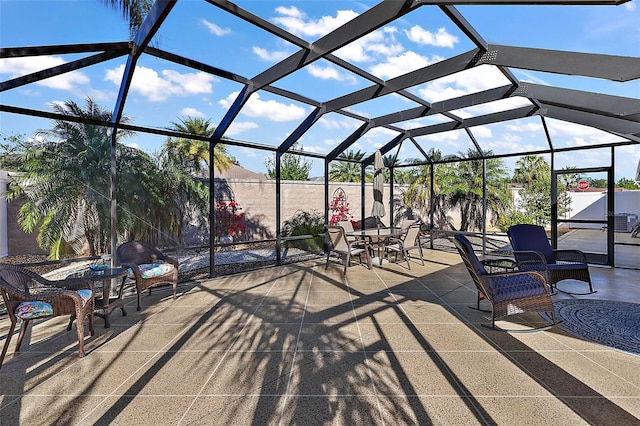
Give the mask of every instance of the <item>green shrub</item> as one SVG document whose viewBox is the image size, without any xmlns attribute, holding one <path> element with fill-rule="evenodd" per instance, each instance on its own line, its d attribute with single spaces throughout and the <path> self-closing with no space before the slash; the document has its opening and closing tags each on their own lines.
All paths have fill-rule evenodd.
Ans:
<svg viewBox="0 0 640 426">
<path fill-rule="evenodd" d="M 283 237 L 292 237 L 306 235 L 317 235 L 323 233 L 325 220 L 323 214 L 315 210 L 309 211 L 305 211 L 299 210 L 290 218 L 284 221 L 282 226 L 281 233 Z M 299 240 L 287 241 L 287 247 L 298 248 L 307 251 L 323 251 L 324 239 L 321 235 L 316 237 L 303 239 Z"/>
<path fill-rule="evenodd" d="M 534 218 L 530 215 L 523 212 L 513 210 L 500 216 L 498 220 L 498 227 L 502 232 L 506 232 L 510 226 L 517 224 L 531 224 L 535 223 Z"/>
</svg>

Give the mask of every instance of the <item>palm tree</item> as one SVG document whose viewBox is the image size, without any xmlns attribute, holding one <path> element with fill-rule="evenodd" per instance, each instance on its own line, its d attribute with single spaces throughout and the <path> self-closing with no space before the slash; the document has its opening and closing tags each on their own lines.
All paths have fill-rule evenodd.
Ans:
<svg viewBox="0 0 640 426">
<path fill-rule="evenodd" d="M 442 228 L 451 227 L 451 221 L 447 214 L 448 209 L 447 200 L 441 189 L 448 184 L 444 181 L 451 175 L 448 172 L 450 165 L 436 163 L 445 160 L 449 157 L 442 155 L 441 151 L 435 148 L 430 148 L 427 153 L 429 160 L 437 164 L 419 165 L 412 169 L 413 174 L 409 181 L 409 186 L 404 196 L 405 204 L 415 209 L 423 211 L 425 215 L 429 215 L 434 214 L 434 218 L 435 226 Z M 433 168 L 434 178 L 434 187 L 433 194 L 430 193 L 431 183 L 431 172 Z"/>
<path fill-rule="evenodd" d="M 342 153 L 336 158 L 336 162 L 331 162 L 329 173 L 329 180 L 335 182 L 361 182 L 361 163 L 365 154 L 359 150 L 357 151 L 349 150 Z M 365 182 L 372 181 L 372 176 L 370 172 L 365 172 Z"/>
<path fill-rule="evenodd" d="M 513 177 L 513 182 L 527 185 L 531 185 L 537 182 L 550 182 L 551 176 L 550 166 L 543 157 L 535 155 L 528 155 L 519 159 L 516 164 Z"/>
<path fill-rule="evenodd" d="M 466 154 L 461 153 L 460 157 L 464 159 L 449 169 L 452 174 L 446 179 L 447 185 L 443 187 L 442 192 L 446 197 L 450 206 L 459 208 L 461 221 L 460 230 L 465 231 L 472 229 L 481 229 L 483 224 L 483 160 L 480 153 L 470 148 Z M 510 192 L 507 178 L 508 174 L 501 159 L 489 158 L 484 161 L 486 168 L 486 192 L 487 210 L 497 218 L 502 214 L 510 203 Z M 485 155 L 489 156 L 492 154 L 489 150 Z"/>
<path fill-rule="evenodd" d="M 113 7 L 114 9 L 121 10 L 124 19 L 129 22 L 129 29 L 131 40 L 134 37 L 152 6 L 155 0 L 102 0 L 105 5 Z"/>
<path fill-rule="evenodd" d="M 110 159 L 111 139 L 108 127 L 78 122 L 55 120 L 52 129 L 38 131 L 37 135 L 44 138 L 44 142 L 32 145 L 25 150 L 22 172 L 16 179 L 10 193 L 11 198 L 22 196 L 27 199 L 19 211 L 19 223 L 26 232 L 38 231 L 38 242 L 41 247 L 50 250 L 52 257 L 59 258 L 68 243 L 78 252 L 86 241 L 91 255 L 106 248 L 109 240 L 110 218 Z M 84 109 L 72 101 L 53 105 L 54 112 L 87 120 L 95 119 L 107 122 L 111 122 L 111 112 L 103 109 L 88 97 Z M 116 136 L 118 140 L 134 135 L 129 130 L 119 130 Z M 118 144 L 116 156 L 121 157 L 132 155 Z M 120 173 L 141 173 L 140 169 L 128 170 L 119 169 Z M 127 123 L 130 119 L 123 117 L 122 122 Z M 134 178 L 133 183 L 141 180 Z"/>
<path fill-rule="evenodd" d="M 197 174 L 203 171 L 203 166 L 209 166 L 209 151 L 210 143 L 202 140 L 183 138 L 173 138 L 169 137 L 166 141 L 162 149 L 162 155 L 165 160 L 183 169 L 187 172 Z M 212 135 L 215 129 L 210 120 L 196 117 L 188 117 L 185 119 L 180 119 L 180 122 L 171 122 L 172 126 L 171 130 L 203 137 L 208 137 Z M 213 156 L 214 166 L 220 171 L 229 169 L 232 165 L 232 161 L 224 144 L 219 143 L 214 146 Z"/>
</svg>

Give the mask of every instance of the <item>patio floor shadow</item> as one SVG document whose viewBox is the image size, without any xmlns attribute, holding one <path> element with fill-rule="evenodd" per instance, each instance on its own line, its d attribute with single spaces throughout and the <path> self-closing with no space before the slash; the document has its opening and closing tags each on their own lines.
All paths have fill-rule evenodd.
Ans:
<svg viewBox="0 0 640 426">
<path fill-rule="evenodd" d="M 96 336 L 86 338 L 86 357 L 76 357 L 75 331 L 65 332 L 65 318 L 37 322 L 25 340 L 21 353 L 13 354 L 13 343 L 0 373 L 0 424 L 148 425 L 211 424 L 273 425 L 282 424 L 398 425 L 427 424 L 640 424 L 640 357 L 576 338 L 558 327 L 543 332 L 514 334 L 496 332 L 482 327 L 486 314 L 470 309 L 476 298 L 475 289 L 457 253 L 425 250 L 425 267 L 413 261 L 409 271 L 405 262 L 369 269 L 354 263 L 343 277 L 339 264 L 324 268 L 324 261 L 309 261 L 179 284 L 177 301 L 172 300 L 170 287 L 160 287 L 142 297 L 142 310 L 137 312 L 134 293 L 126 296 L 127 317 L 114 310 L 108 330 L 96 317 Z M 640 302 L 640 270 L 591 267 L 596 294 L 578 297 Z M 541 323 L 544 319 L 535 313 L 508 319 L 510 328 Z M 6 336 L 9 320 L 0 316 L 0 336 Z M 573 296 L 558 294 L 556 300 Z"/>
</svg>

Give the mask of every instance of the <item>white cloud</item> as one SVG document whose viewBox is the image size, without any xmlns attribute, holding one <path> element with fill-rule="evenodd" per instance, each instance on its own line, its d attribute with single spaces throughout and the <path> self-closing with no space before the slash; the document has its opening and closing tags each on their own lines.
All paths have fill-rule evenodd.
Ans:
<svg viewBox="0 0 640 426">
<path fill-rule="evenodd" d="M 418 25 L 414 25 L 410 30 L 404 30 L 404 32 L 410 41 L 423 45 L 429 45 L 439 47 L 446 47 L 453 48 L 458 41 L 457 37 L 448 33 L 444 27 L 439 28 L 437 32 L 433 33 L 425 29 Z"/>
<path fill-rule="evenodd" d="M 518 69 L 519 70 L 514 70 L 514 74 L 518 77 L 521 82 L 526 82 L 549 86 L 550 84 L 545 80 L 539 77 L 534 75 L 527 71 L 526 70 Z"/>
<path fill-rule="evenodd" d="M 337 68 L 332 66 L 323 67 L 316 65 L 312 64 L 306 67 L 307 70 L 311 76 L 319 78 L 323 80 L 333 80 L 346 82 L 350 84 L 355 84 L 357 81 L 353 75 L 345 73 L 341 73 Z"/>
<path fill-rule="evenodd" d="M 251 148 L 243 147 L 239 148 L 243 155 L 250 158 L 256 158 L 258 157 L 258 153 L 262 151 Z M 265 156 L 265 158 L 269 158 L 269 156 Z"/>
<path fill-rule="evenodd" d="M 145 97 L 152 102 L 163 102 L 171 96 L 189 96 L 213 92 L 212 83 L 216 79 L 209 74 L 203 72 L 181 73 L 171 70 L 162 70 L 160 75 L 154 70 L 146 67 L 136 66 L 131 85 L 131 91 L 139 94 Z M 124 64 L 110 70 L 105 73 L 105 80 L 110 81 L 115 85 L 120 86 L 124 69 Z"/>
<path fill-rule="evenodd" d="M 506 127 L 509 131 L 522 132 L 533 133 L 537 133 L 543 130 L 543 127 L 541 123 L 535 123 L 531 122 L 521 123 L 517 122 L 514 124 L 507 124 Z"/>
<path fill-rule="evenodd" d="M 217 36 L 223 36 L 228 34 L 232 31 L 228 28 L 222 28 L 215 24 L 204 19 L 200 20 L 210 32 L 211 33 Z"/>
<path fill-rule="evenodd" d="M 249 121 L 242 122 L 234 121 L 229 127 L 227 131 L 225 132 L 225 136 L 233 136 L 238 135 L 247 131 L 258 128 L 259 126 L 257 123 Z"/>
<path fill-rule="evenodd" d="M 577 124 L 554 119 L 547 119 L 548 128 L 551 139 L 558 146 L 559 139 L 564 137 L 568 146 L 582 146 L 597 143 L 609 143 L 621 140 L 621 138 L 598 129 Z"/>
<path fill-rule="evenodd" d="M 326 116 L 322 116 L 318 121 L 321 125 L 328 129 L 335 130 L 340 130 L 344 129 L 352 131 L 356 129 L 362 125 L 362 122 L 358 120 L 348 119 L 341 119 L 327 118 Z"/>
<path fill-rule="evenodd" d="M 199 117 L 204 118 L 205 114 L 195 108 L 187 107 L 180 110 L 180 114 L 181 116 L 190 117 Z"/>
<path fill-rule="evenodd" d="M 292 6 L 288 8 L 283 6 L 279 6 L 274 10 L 278 13 L 285 16 L 293 17 L 298 18 L 302 18 L 305 16 L 303 12 L 298 9 L 294 6 Z"/>
<path fill-rule="evenodd" d="M 378 55 L 386 56 L 391 55 L 397 55 L 404 51 L 404 47 L 397 42 L 393 36 L 395 31 L 388 30 L 384 29 L 375 31 L 339 49 L 335 52 L 336 56 L 348 61 L 361 63 L 366 62 L 373 62 Z"/>
<path fill-rule="evenodd" d="M 306 152 L 323 154 L 328 152 L 326 146 L 319 146 L 313 145 L 309 146 L 305 145 L 304 147 L 304 151 Z"/>
<path fill-rule="evenodd" d="M 31 74 L 46 69 L 65 64 L 66 62 L 62 58 L 55 56 L 39 56 L 37 57 L 25 57 L 0 59 L 0 74 L 9 74 L 11 78 L 15 78 Z M 57 76 L 38 81 L 36 84 L 54 89 L 63 90 L 77 90 L 78 86 L 90 84 L 90 79 L 85 74 L 79 71 L 73 71 Z"/>
<path fill-rule="evenodd" d="M 373 74 L 379 77 L 388 79 L 422 68 L 442 59 L 438 57 L 431 58 L 431 60 L 412 51 L 407 51 L 398 56 L 389 56 L 384 63 L 380 63 L 371 67 L 370 70 Z"/>
<path fill-rule="evenodd" d="M 271 62 L 276 62 L 280 61 L 284 59 L 290 55 L 290 53 L 285 51 L 269 51 L 261 47 L 253 46 L 252 49 L 253 51 L 260 59 Z"/>
<path fill-rule="evenodd" d="M 624 3 L 624 5 L 625 9 L 629 11 L 634 11 L 637 9 L 637 5 L 635 1 L 630 1 L 626 3 Z"/>
<path fill-rule="evenodd" d="M 240 112 L 248 117 L 260 117 L 265 118 L 271 121 L 281 122 L 302 119 L 306 114 L 306 110 L 302 107 L 290 103 L 288 105 L 274 100 L 262 101 L 258 93 L 254 93 L 250 97 Z M 239 92 L 232 92 L 227 98 L 223 99 L 218 102 L 223 108 L 229 108 L 233 103 L 237 97 Z"/>
<path fill-rule="evenodd" d="M 309 18 L 301 11 L 295 7 L 286 8 L 284 7 L 279 7 L 275 9 L 280 16 L 272 18 L 273 22 L 281 26 L 288 31 L 300 37 L 310 37 L 319 38 L 341 26 L 355 18 L 358 14 L 351 10 L 338 10 L 335 16 L 326 16 L 316 19 Z"/>
<path fill-rule="evenodd" d="M 490 65 L 483 65 L 448 76 L 444 77 L 427 83 L 417 91 L 420 95 L 431 102 L 435 102 L 489 89 L 509 84 L 509 82 L 504 75 L 500 72 L 498 68 Z"/>
<path fill-rule="evenodd" d="M 487 126 L 484 126 L 480 125 L 482 126 L 476 126 L 470 129 L 474 136 L 478 138 L 489 138 L 493 137 L 491 129 Z"/>
</svg>

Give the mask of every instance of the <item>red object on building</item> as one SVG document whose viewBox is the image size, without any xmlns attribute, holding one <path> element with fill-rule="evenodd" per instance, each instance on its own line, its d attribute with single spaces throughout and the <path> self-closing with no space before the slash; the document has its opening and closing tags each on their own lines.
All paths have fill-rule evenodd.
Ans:
<svg viewBox="0 0 640 426">
<path fill-rule="evenodd" d="M 583 191 L 588 189 L 589 188 L 589 184 L 588 181 L 584 180 L 580 180 L 579 182 L 578 180 L 577 186 L 578 190 L 579 190 Z"/>
</svg>

